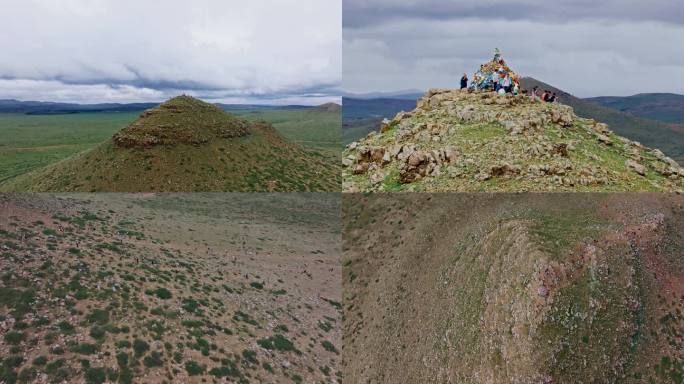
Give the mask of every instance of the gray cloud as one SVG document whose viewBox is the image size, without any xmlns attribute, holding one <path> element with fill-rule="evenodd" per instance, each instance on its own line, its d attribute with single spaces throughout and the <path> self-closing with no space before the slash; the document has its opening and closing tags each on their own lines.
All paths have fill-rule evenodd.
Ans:
<svg viewBox="0 0 684 384">
<path fill-rule="evenodd" d="M 0 63 L 0 98 L 14 98 L 89 102 L 161 99 L 181 92 L 212 97 L 217 101 L 235 100 L 281 102 L 301 100 L 311 103 L 336 100 L 341 79 L 341 5 L 339 0 L 261 0 L 241 1 L 200 0 L 190 2 L 178 0 L 60 0 L 24 0 L 5 6 L 0 14 L 0 48 L 2 52 Z"/>
<path fill-rule="evenodd" d="M 652 20 L 680 24 L 684 24 L 684 3 L 679 0 L 661 0 L 646 2 L 642 0 L 559 0 L 551 1 L 529 0 L 479 0 L 461 1 L 439 0 L 343 0 L 343 21 L 345 28 L 379 24 L 397 19 L 414 18 L 433 20 L 445 20 L 469 18 L 505 19 L 512 20 L 533 20 L 559 22 L 567 22 L 585 19 L 641 21 Z"/>
<path fill-rule="evenodd" d="M 553 2 L 546 5 L 532 7 L 533 1 L 523 0 L 502 1 L 494 0 L 459 2 L 429 0 L 415 1 L 375 0 L 372 7 L 358 0 L 344 0 L 343 89 L 352 92 L 367 92 L 454 86 L 463 72 L 471 73 L 490 57 L 495 46 L 501 48 L 505 57 L 514 70 L 525 76 L 532 76 L 580 96 L 611 95 L 626 95 L 644 92 L 684 92 L 684 53 L 680 47 L 684 34 L 684 25 L 670 20 L 674 9 L 684 10 L 681 5 L 672 1 L 651 2 L 648 7 L 632 1 L 620 1 L 621 7 L 616 6 L 616 1 L 599 2 L 582 0 Z M 606 10 L 611 4 L 615 7 L 611 13 Z M 367 22 L 375 17 L 376 22 Z"/>
</svg>

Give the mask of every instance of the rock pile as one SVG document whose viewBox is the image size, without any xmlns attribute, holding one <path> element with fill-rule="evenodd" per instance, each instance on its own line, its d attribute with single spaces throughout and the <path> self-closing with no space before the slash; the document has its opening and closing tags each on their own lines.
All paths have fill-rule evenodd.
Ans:
<svg viewBox="0 0 684 384">
<path fill-rule="evenodd" d="M 345 190 L 352 191 L 409 187 L 418 190 L 626 190 L 680 190 L 684 185 L 684 169 L 660 151 L 646 148 L 639 143 L 616 135 L 603 123 L 577 117 L 571 107 L 556 103 L 544 103 L 526 96 L 501 95 L 491 92 L 467 90 L 432 89 L 417 101 L 417 107 L 412 111 L 399 113 L 392 119 L 384 119 L 379 132 L 373 132 L 363 139 L 347 146 L 343 157 Z"/>
</svg>

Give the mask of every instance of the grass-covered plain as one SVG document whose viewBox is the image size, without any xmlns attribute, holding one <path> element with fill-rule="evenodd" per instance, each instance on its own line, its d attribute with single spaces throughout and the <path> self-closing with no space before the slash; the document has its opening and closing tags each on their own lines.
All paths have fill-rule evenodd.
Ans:
<svg viewBox="0 0 684 384">
<path fill-rule="evenodd" d="M 55 115 L 0 114 L 0 183 L 20 175 L 58 161 L 83 151 L 90 149 L 109 138 L 116 132 L 138 117 L 139 112 L 103 112 L 101 113 L 87 113 Z"/>
</svg>

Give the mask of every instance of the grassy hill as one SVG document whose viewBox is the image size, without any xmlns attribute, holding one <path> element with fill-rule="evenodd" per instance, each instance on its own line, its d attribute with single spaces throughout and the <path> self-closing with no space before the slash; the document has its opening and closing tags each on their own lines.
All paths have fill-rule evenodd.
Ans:
<svg viewBox="0 0 684 384">
<path fill-rule="evenodd" d="M 676 191 L 684 189 L 684 168 L 658 150 L 651 149 L 611 131 L 604 123 L 576 116 L 570 107 L 560 104 L 543 103 L 525 96 L 500 96 L 492 92 L 436 89 L 428 91 L 413 110 L 399 114 L 382 125 L 381 129 L 356 142 L 349 144 L 343 154 L 343 190 L 351 192 L 363 191 Z M 672 131 L 662 132 L 672 138 Z"/>
<path fill-rule="evenodd" d="M 0 190 L 19 191 L 255 191 L 274 190 L 278 191 L 339 190 L 338 152 L 301 146 L 285 139 L 268 123 L 256 121 L 252 122 L 226 113 L 215 106 L 187 97 L 179 97 L 141 114 L 139 119 L 131 123 L 108 140 L 89 150 L 19 176 L 11 178 L 0 184 Z M 315 119 L 324 116 L 323 112 L 312 112 L 308 124 L 310 130 L 326 131 L 330 124 L 315 124 Z M 298 123 L 291 123 L 291 136 L 299 128 Z M 308 114 L 309 110 L 282 112 L 294 114 Z M 278 113 L 273 110 L 262 113 Z M 287 116 L 279 125 L 286 123 Z"/>
<path fill-rule="evenodd" d="M 321 382 L 339 379 L 341 312 L 339 196 L 335 194 L 195 194 L 0 194 L 0 324 L 0 382 L 7 383 L 200 383 L 223 382 L 242 383 Z"/>
<path fill-rule="evenodd" d="M 645 93 L 626 97 L 614 97 L 610 96 L 589 98 L 585 100 L 613 109 L 628 113 L 643 118 L 661 121 L 669 123 L 684 124 L 684 95 L 665 93 Z"/>
<path fill-rule="evenodd" d="M 684 238 L 680 230 L 684 224 L 684 197 L 672 194 L 482 194 L 450 193 L 442 194 L 343 194 L 343 305 L 346 311 L 343 326 L 343 363 L 345 380 L 354 383 L 626 383 L 681 383 L 684 372 L 682 305 L 684 298 Z"/>
<path fill-rule="evenodd" d="M 684 163 L 684 125 L 672 124 L 640 118 L 630 114 L 602 106 L 587 99 L 581 99 L 559 89 L 535 79 L 527 77 L 520 80 L 523 89 L 532 89 L 535 85 L 542 89 L 548 89 L 558 93 L 561 103 L 572 106 L 578 116 L 593 119 L 608 124 L 615 132 L 632 140 L 638 141 L 645 145 L 659 149 L 680 163 Z"/>
</svg>

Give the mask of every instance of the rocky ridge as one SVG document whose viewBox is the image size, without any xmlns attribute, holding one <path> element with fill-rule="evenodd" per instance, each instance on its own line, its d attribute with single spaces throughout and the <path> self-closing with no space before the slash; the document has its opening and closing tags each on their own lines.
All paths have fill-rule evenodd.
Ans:
<svg viewBox="0 0 684 384">
<path fill-rule="evenodd" d="M 197 144 L 206 143 L 215 138 L 229 138 L 245 136 L 249 134 L 249 123 L 225 112 L 218 107 L 189 96 L 183 95 L 171 99 L 154 108 L 148 109 L 141 113 L 140 118 L 129 125 L 113 136 L 113 141 L 116 146 L 125 148 L 136 147 L 148 147 L 158 145 L 171 145 L 180 143 Z"/>
<path fill-rule="evenodd" d="M 638 142 L 616 135 L 606 124 L 576 116 L 571 107 L 556 103 L 548 104 L 525 96 L 501 95 L 485 91 L 432 89 L 417 101 L 417 107 L 412 111 L 398 113 L 394 118 L 383 121 L 380 131 L 371 133 L 363 139 L 348 145 L 343 154 L 343 190 L 350 192 L 406 190 L 427 191 L 476 190 L 525 191 L 583 190 L 592 191 L 681 191 L 684 186 L 684 169 L 676 162 L 658 150 L 645 147 Z"/>
</svg>

